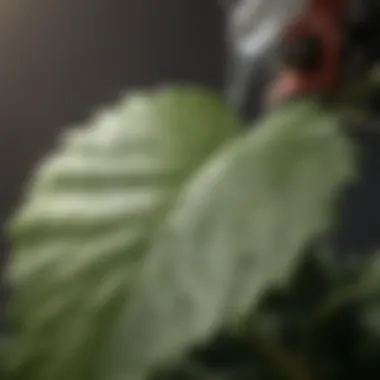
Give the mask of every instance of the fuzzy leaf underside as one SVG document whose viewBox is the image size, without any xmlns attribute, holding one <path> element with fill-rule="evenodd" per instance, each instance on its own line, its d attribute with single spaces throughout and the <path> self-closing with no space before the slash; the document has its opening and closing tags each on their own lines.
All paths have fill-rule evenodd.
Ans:
<svg viewBox="0 0 380 380">
<path fill-rule="evenodd" d="M 23 205 L 10 224 L 13 247 L 13 258 L 9 270 L 9 278 L 14 291 L 12 303 L 12 317 L 24 348 L 31 347 L 27 354 L 16 352 L 12 355 L 12 366 L 17 369 L 31 362 L 36 363 L 28 373 L 27 380 L 80 380 L 92 378 L 99 351 L 118 311 L 128 300 L 131 284 L 145 258 L 151 239 L 186 178 L 215 150 L 236 134 L 240 127 L 239 122 L 219 98 L 206 90 L 194 88 L 175 88 L 125 97 L 113 108 L 98 113 L 84 126 L 71 130 L 62 137 L 60 147 L 40 165 L 29 186 Z"/>
<path fill-rule="evenodd" d="M 269 285 L 286 280 L 293 271 L 307 244 L 331 226 L 335 201 L 341 189 L 353 179 L 353 149 L 338 129 L 336 118 L 314 104 L 305 102 L 286 106 L 265 119 L 251 132 L 224 149 L 198 172 L 180 194 L 174 209 L 169 215 L 153 242 L 132 300 L 125 307 L 104 350 L 104 361 L 100 364 L 99 379 L 117 380 L 121 379 L 142 380 L 155 365 L 178 358 L 194 345 L 206 340 L 222 327 L 234 322 L 252 308 Z"/>
</svg>

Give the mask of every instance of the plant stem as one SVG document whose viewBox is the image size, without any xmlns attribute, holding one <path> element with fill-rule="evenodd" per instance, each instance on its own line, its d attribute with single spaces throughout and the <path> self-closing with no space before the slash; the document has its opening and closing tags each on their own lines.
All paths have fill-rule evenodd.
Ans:
<svg viewBox="0 0 380 380">
<path fill-rule="evenodd" d="M 312 380 L 312 376 L 310 368 L 302 361 L 291 354 L 279 344 L 261 330 L 258 324 L 252 324 L 248 331 L 248 337 L 257 347 L 261 354 L 265 356 L 273 365 L 275 369 L 279 374 L 280 376 L 289 380 Z"/>
</svg>

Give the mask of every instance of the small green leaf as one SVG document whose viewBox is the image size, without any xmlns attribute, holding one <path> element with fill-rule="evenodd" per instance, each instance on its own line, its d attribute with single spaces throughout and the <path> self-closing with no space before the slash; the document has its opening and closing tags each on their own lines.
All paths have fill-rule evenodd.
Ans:
<svg viewBox="0 0 380 380">
<path fill-rule="evenodd" d="M 109 380 L 130 379 L 143 379 L 149 370 L 157 364 L 179 357 L 195 344 L 201 343 L 225 325 L 246 314 L 269 286 L 286 279 L 294 269 L 297 261 L 308 243 L 331 225 L 334 202 L 341 188 L 353 178 L 353 152 L 349 143 L 338 131 L 336 118 L 312 103 L 291 104 L 279 110 L 262 122 L 256 130 L 238 140 L 215 157 L 193 179 L 177 199 L 176 208 L 169 216 L 153 243 L 137 286 L 135 296 L 120 316 L 110 340 L 104 348 L 105 354 L 100 378 Z"/>
<path fill-rule="evenodd" d="M 28 374 L 27 380 L 80 380 L 92 378 L 99 351 L 107 337 L 115 316 L 128 298 L 131 284 L 146 254 L 152 238 L 178 193 L 184 180 L 216 149 L 238 133 L 241 125 L 219 98 L 205 90 L 194 88 L 166 89 L 149 95 L 144 93 L 126 97 L 116 106 L 95 116 L 86 127 L 77 128 L 63 135 L 59 149 L 43 162 L 32 181 L 25 202 L 11 224 L 11 233 L 13 244 L 13 261 L 10 268 L 10 279 L 14 292 L 12 308 L 13 321 L 23 340 L 31 344 L 31 354 L 39 360 Z M 25 358 L 21 365 L 31 358 Z"/>
</svg>

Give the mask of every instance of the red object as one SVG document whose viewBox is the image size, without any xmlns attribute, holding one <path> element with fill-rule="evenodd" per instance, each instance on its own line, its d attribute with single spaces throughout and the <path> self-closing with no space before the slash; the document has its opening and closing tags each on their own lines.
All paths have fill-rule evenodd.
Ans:
<svg viewBox="0 0 380 380">
<path fill-rule="evenodd" d="M 272 86 L 269 93 L 269 102 L 282 100 L 282 99 L 302 93 L 325 93 L 334 89 L 337 85 L 339 81 L 341 69 L 342 51 L 342 30 L 341 21 L 347 0 L 310 0 L 308 8 L 291 24 L 284 31 L 284 41 L 293 39 L 303 35 L 311 35 L 316 37 L 321 41 L 323 54 L 322 63 L 318 69 L 312 72 L 298 72 L 291 68 L 284 68 L 277 79 Z"/>
</svg>

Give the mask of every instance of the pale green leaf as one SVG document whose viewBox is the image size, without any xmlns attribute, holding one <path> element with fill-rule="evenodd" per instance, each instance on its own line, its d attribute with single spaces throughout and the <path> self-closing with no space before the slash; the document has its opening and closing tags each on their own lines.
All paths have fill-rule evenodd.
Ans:
<svg viewBox="0 0 380 380">
<path fill-rule="evenodd" d="M 15 326 L 33 356 L 35 370 L 29 372 L 27 380 L 78 380 L 91 379 L 99 350 L 113 324 L 114 317 L 129 296 L 131 282 L 138 273 L 140 264 L 144 259 L 152 237 L 176 196 L 184 180 L 217 148 L 239 131 L 241 125 L 219 98 L 205 90 L 194 88 L 178 88 L 157 91 L 152 94 L 143 93 L 123 98 L 115 107 L 97 114 L 84 126 L 72 130 L 63 136 L 59 148 L 47 159 L 43 160 L 29 187 L 24 204 L 11 223 L 11 234 L 13 246 L 13 257 L 9 272 L 11 284 L 14 290 L 12 309 Z"/>
<path fill-rule="evenodd" d="M 177 199 L 176 206 L 157 236 L 148 256 L 134 297 L 120 316 L 111 338 L 104 348 L 105 356 L 101 366 L 100 379 L 115 380 L 140 380 L 157 364 L 176 359 L 185 354 L 186 350 L 208 338 L 220 328 L 234 322 L 254 306 L 262 292 L 270 285 L 287 279 L 306 245 L 331 225 L 334 202 L 341 188 L 353 179 L 353 153 L 350 145 L 338 130 L 336 117 L 312 102 L 287 105 L 267 118 L 252 132 L 238 140 L 215 157 L 197 174 Z"/>
</svg>

